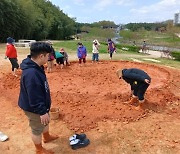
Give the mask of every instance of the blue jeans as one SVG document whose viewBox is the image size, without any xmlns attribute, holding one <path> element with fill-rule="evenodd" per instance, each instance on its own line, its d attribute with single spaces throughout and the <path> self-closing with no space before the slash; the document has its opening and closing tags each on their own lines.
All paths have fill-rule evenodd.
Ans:
<svg viewBox="0 0 180 154">
<path fill-rule="evenodd" d="M 96 61 L 94 60 L 99 61 L 99 53 L 93 53 L 92 57 L 92 61 Z"/>
</svg>

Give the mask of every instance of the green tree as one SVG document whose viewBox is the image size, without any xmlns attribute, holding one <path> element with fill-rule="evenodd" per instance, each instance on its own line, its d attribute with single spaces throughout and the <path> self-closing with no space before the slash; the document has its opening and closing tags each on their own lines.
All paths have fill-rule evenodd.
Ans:
<svg viewBox="0 0 180 154">
<path fill-rule="evenodd" d="M 1 0 L 0 3 L 0 40 L 5 41 L 8 36 L 12 36 L 16 39 L 22 38 L 27 39 L 34 39 L 38 40 L 45 39 L 63 39 L 68 38 L 68 37 L 76 32 L 75 23 L 74 19 L 69 18 L 66 14 L 64 14 L 60 8 L 52 4 L 50 1 L 46 0 L 25 0 L 27 1 L 21 0 Z"/>
</svg>

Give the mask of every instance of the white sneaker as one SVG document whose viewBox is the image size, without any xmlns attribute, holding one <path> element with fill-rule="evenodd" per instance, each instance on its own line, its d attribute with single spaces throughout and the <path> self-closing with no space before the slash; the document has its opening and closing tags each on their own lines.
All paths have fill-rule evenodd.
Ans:
<svg viewBox="0 0 180 154">
<path fill-rule="evenodd" d="M 4 142 L 4 140 L 5 142 L 8 138 L 9 137 L 1 132 L 0 133 L 0 141 Z"/>
</svg>

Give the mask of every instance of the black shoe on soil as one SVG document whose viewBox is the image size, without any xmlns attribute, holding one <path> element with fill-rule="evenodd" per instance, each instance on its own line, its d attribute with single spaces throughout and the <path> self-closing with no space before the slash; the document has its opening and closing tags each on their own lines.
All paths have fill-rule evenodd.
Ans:
<svg viewBox="0 0 180 154">
<path fill-rule="evenodd" d="M 74 150 L 85 147 L 90 143 L 90 140 L 89 139 L 85 139 L 83 140 L 79 140 L 79 142 L 77 144 L 71 145 L 72 149 Z"/>
<path fill-rule="evenodd" d="M 86 134 L 76 134 L 76 139 L 84 140 L 86 138 Z"/>
<path fill-rule="evenodd" d="M 75 139 L 84 140 L 86 138 L 86 134 L 75 134 L 69 138 L 69 141 L 71 141 Z"/>
</svg>

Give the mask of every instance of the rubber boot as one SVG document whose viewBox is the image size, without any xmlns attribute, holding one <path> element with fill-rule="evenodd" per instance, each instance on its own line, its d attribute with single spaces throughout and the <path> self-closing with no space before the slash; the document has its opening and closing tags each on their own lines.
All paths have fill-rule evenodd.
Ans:
<svg viewBox="0 0 180 154">
<path fill-rule="evenodd" d="M 140 100 L 138 106 L 134 108 L 137 110 L 142 110 L 143 108 L 143 104 L 147 101 L 145 99 L 141 101 Z"/>
<path fill-rule="evenodd" d="M 138 98 L 136 97 L 132 97 L 130 101 L 129 100 L 129 104 L 137 104 L 138 102 Z"/>
<path fill-rule="evenodd" d="M 44 143 L 47 143 L 57 139 L 58 138 L 60 137 L 56 135 L 54 136 L 49 134 L 49 132 L 45 132 L 44 134 L 43 132 Z"/>
<path fill-rule="evenodd" d="M 47 150 L 41 146 L 43 145 L 41 144 L 35 144 L 36 150 L 36 154 L 53 154 L 55 153 L 50 150 Z"/>
</svg>

